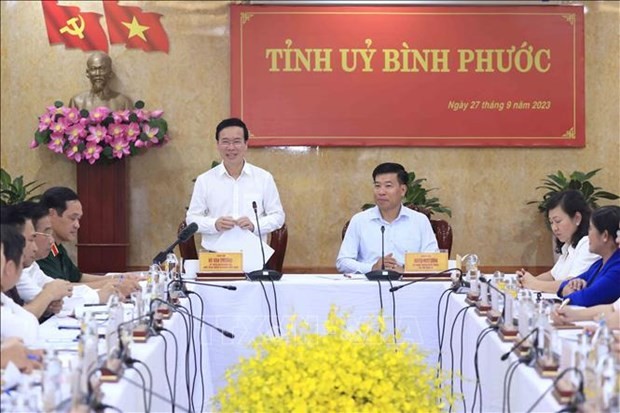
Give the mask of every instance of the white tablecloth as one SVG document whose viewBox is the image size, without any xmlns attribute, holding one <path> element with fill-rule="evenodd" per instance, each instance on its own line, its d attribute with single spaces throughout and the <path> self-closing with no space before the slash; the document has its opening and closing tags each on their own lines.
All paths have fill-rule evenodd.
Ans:
<svg viewBox="0 0 620 413">
<path fill-rule="evenodd" d="M 196 286 L 196 290 L 206 301 L 206 320 L 234 333 L 236 337 L 230 341 L 213 330 L 209 331 L 204 343 L 208 348 L 210 364 L 203 365 L 211 373 L 214 393 L 225 384 L 223 373 L 242 357 L 252 354 L 249 344 L 259 334 L 272 334 L 268 318 L 268 309 L 261 285 L 257 282 L 238 281 L 233 283 L 221 282 L 217 284 L 234 284 L 238 288 L 235 292 L 216 288 Z M 348 280 L 339 275 L 300 275 L 284 277 L 276 286 L 282 330 L 292 315 L 308 322 L 320 331 L 331 306 L 336 304 L 341 311 L 350 314 L 351 326 L 377 315 L 380 307 L 378 283 L 364 280 Z M 402 335 L 402 339 L 419 344 L 420 349 L 428 353 L 427 360 L 433 366 L 437 361 L 439 346 L 437 331 L 438 299 L 450 284 L 446 282 L 421 282 L 406 287 L 396 292 L 396 324 Z M 479 364 L 483 397 L 483 412 L 502 412 L 503 383 L 504 373 L 512 361 L 517 360 L 513 354 L 504 362 L 500 361 L 500 356 L 511 348 L 511 344 L 502 342 L 493 331 L 483 341 L 479 351 Z M 540 378 L 533 368 L 522 365 L 516 371 L 511 388 L 511 412 L 526 411 L 532 404 L 551 384 L 552 380 Z M 475 381 L 473 358 L 476 340 L 480 332 L 489 325 L 471 309 L 466 312 L 463 349 L 463 393 L 468 412 L 472 406 Z M 450 330 L 457 312 L 465 306 L 465 296 L 452 294 L 449 299 L 445 337 L 442 354 L 444 372 L 450 373 Z M 391 329 L 392 301 L 388 283 L 382 281 L 381 286 L 387 326 Z M 453 332 L 454 370 L 458 374 L 460 359 L 461 317 Z M 561 409 L 550 392 L 534 410 L 539 412 L 556 411 Z M 275 318 L 274 299 L 271 283 L 265 281 L 264 285 L 272 307 L 272 313 Z M 454 374 L 454 392 L 460 393 L 460 375 Z M 463 404 L 460 400 L 452 410 L 463 411 Z M 444 299 L 440 313 L 443 321 Z M 479 397 L 475 408 L 477 412 L 480 404 Z"/>
<path fill-rule="evenodd" d="M 206 300 L 206 320 L 235 334 L 232 340 L 224 337 L 214 330 L 209 330 L 205 342 L 208 348 L 210 364 L 204 366 L 211 374 L 215 392 L 225 383 L 224 373 L 243 356 L 249 356 L 252 352 L 249 345 L 254 338 L 262 334 L 272 334 L 269 321 L 267 304 L 260 282 L 234 282 L 238 289 L 234 292 L 211 287 L 195 286 L 195 290 Z M 379 286 L 377 282 L 345 279 L 342 275 L 333 276 L 323 275 L 304 275 L 300 276 L 286 276 L 275 285 L 277 294 L 281 328 L 283 333 L 286 325 L 293 314 L 320 332 L 332 305 L 336 305 L 341 312 L 349 314 L 349 326 L 353 327 L 378 315 L 380 310 Z M 408 286 L 396 292 L 396 325 L 402 334 L 401 340 L 417 343 L 421 349 L 429 353 L 428 360 L 433 363 L 437 360 L 438 344 L 436 329 L 436 311 L 437 299 L 448 286 L 447 282 L 423 282 Z M 386 327 L 392 331 L 392 300 L 388 282 L 381 282 Z M 272 286 L 270 282 L 263 282 L 272 307 L 273 324 L 277 334 Z"/>
<path fill-rule="evenodd" d="M 517 368 L 510 386 L 510 408 L 503 408 L 503 392 L 504 376 L 509 366 L 518 358 L 513 352 L 505 362 L 500 360 L 501 356 L 511 349 L 514 343 L 504 343 L 496 332 L 490 332 L 483 340 L 478 351 L 478 363 L 482 393 L 482 407 L 484 412 L 499 412 L 503 411 L 526 412 L 539 397 L 552 383 L 551 379 L 541 378 L 533 368 L 523 364 Z M 454 373 L 454 389 L 456 393 L 460 392 L 461 378 L 467 411 L 471 411 L 474 398 L 475 377 L 474 357 L 477 339 L 482 330 L 490 326 L 485 318 L 476 314 L 474 308 L 467 309 L 465 316 L 463 348 L 463 369 L 460 375 L 461 349 L 462 312 L 457 321 L 453 333 L 453 344 L 452 348 L 454 356 L 452 364 L 450 348 L 450 332 L 457 313 L 466 306 L 465 295 L 451 294 L 449 301 L 446 321 L 446 333 L 442 349 L 443 366 L 444 372 L 450 374 L 450 367 L 453 366 Z M 541 412 L 555 412 L 562 408 L 550 393 L 538 404 L 534 411 Z M 458 402 L 455 407 L 457 411 L 463 411 L 463 402 Z M 475 411 L 479 411 L 480 395 L 477 396 Z M 444 308 L 442 304 L 442 318 Z"/>
</svg>

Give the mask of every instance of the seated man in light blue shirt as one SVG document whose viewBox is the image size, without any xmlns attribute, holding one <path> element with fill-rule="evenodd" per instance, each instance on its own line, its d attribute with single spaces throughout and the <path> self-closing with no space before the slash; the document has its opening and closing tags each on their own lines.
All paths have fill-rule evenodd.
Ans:
<svg viewBox="0 0 620 413">
<path fill-rule="evenodd" d="M 384 227 L 385 257 L 384 256 L 385 269 L 403 273 L 405 254 L 409 252 L 439 252 L 437 241 L 429 220 L 425 215 L 404 206 L 401 201 L 407 191 L 408 175 L 403 166 L 396 163 L 384 163 L 377 166 L 373 171 L 375 207 L 368 209 L 353 216 L 348 227 L 340 249 L 336 263 L 337 270 L 342 273 L 366 273 L 372 270 L 382 270 L 381 243 L 381 227 Z"/>
</svg>

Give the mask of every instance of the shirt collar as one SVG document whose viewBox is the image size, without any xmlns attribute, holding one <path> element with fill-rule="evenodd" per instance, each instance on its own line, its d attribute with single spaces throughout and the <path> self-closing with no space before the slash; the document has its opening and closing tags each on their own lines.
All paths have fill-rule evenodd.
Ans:
<svg viewBox="0 0 620 413">
<path fill-rule="evenodd" d="M 374 220 L 387 223 L 382 217 L 378 206 L 375 205 L 373 209 L 372 215 L 371 219 Z M 401 204 L 399 212 L 396 218 L 392 223 L 399 221 L 399 220 L 408 218 L 408 216 L 405 211 L 405 206 Z"/>
<path fill-rule="evenodd" d="M 230 176 L 227 171 L 225 167 L 223 162 L 221 162 L 216 168 L 216 172 L 221 176 Z M 244 158 L 244 163 L 240 176 L 241 176 L 245 174 L 252 176 L 252 170 L 248 163 Z"/>
</svg>

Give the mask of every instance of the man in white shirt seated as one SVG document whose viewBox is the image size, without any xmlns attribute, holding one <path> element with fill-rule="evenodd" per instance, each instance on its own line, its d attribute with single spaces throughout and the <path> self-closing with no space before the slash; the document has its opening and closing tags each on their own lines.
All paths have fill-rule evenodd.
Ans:
<svg viewBox="0 0 620 413">
<path fill-rule="evenodd" d="M 29 346 L 36 344 L 39 336 L 39 322 L 35 316 L 17 304 L 4 293 L 14 287 L 20 275 L 22 268 L 22 260 L 25 244 L 25 239 L 16 226 L 2 224 L 0 227 L 0 236 L 2 255 L 0 274 L 0 288 L 2 291 L 0 294 L 0 340 L 4 340 L 12 337 L 17 337 L 23 340 L 25 344 Z"/>
<path fill-rule="evenodd" d="M 408 175 L 403 166 L 396 163 L 384 163 L 377 166 L 373 172 L 375 207 L 363 211 L 353 216 L 348 227 L 337 258 L 336 267 L 340 273 L 363 273 L 382 269 L 381 245 L 382 239 L 382 226 L 384 229 L 385 251 L 385 269 L 403 273 L 405 254 L 409 252 L 439 252 L 437 241 L 429 220 L 426 216 L 403 205 L 402 200 L 407 191 Z"/>
<path fill-rule="evenodd" d="M 22 261 L 22 267 L 29 266 L 34 262 L 37 252 L 37 245 L 35 241 L 35 231 L 31 217 L 33 215 L 42 215 L 33 211 L 40 210 L 38 204 L 31 202 L 23 202 L 18 204 L 7 206 L 2 206 L 0 213 L 3 225 L 12 225 L 20 231 L 25 240 L 25 244 Z M 65 281 L 60 281 L 49 284 L 44 293 L 40 294 L 38 293 L 26 300 L 13 287 L 4 291 L 6 295 L 12 299 L 15 303 L 22 306 L 33 314 L 38 320 L 42 317 L 46 311 L 53 313 L 59 312 L 62 305 L 61 299 L 71 294 L 71 284 Z"/>
<path fill-rule="evenodd" d="M 47 257 L 54 241 L 52 233 L 52 227 L 48 209 L 37 203 L 31 202 L 24 202 L 16 206 L 19 213 L 27 220 L 31 220 L 34 227 L 34 240 L 36 247 L 34 259 L 25 258 L 23 271 L 16 286 L 18 294 L 24 302 L 24 307 L 40 318 L 37 313 L 48 304 L 47 311 L 56 314 L 66 305 L 71 308 L 64 309 L 69 310 L 77 304 L 97 304 L 100 300 L 97 291 L 85 285 L 76 284 L 60 279 L 55 279 L 46 275 L 40 268 L 36 260 Z"/>
<path fill-rule="evenodd" d="M 242 120 L 235 118 L 221 121 L 216 129 L 217 148 L 222 160 L 221 164 L 202 174 L 196 180 L 186 219 L 187 224 L 196 222 L 202 237 L 201 245 L 204 249 L 215 250 L 214 246 L 222 233 L 232 229 L 236 226 L 250 231 L 258 235 L 257 225 L 252 203 L 256 202 L 261 232 L 265 242 L 267 234 L 281 228 L 285 220 L 285 215 L 273 176 L 265 170 L 246 162 L 244 158 L 248 148 L 249 131 Z"/>
</svg>

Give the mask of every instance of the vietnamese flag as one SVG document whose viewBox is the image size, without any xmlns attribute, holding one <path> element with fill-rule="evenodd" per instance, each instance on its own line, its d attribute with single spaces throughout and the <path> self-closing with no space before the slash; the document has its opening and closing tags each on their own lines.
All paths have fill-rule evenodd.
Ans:
<svg viewBox="0 0 620 413">
<path fill-rule="evenodd" d="M 101 14 L 92 12 L 81 12 L 80 7 L 70 6 L 61 6 L 57 4 L 57 1 L 41 0 L 47 32 L 50 44 L 65 44 L 65 48 L 79 48 L 85 51 L 96 50 L 108 52 L 108 41 L 105 33 L 99 21 Z"/>
<path fill-rule="evenodd" d="M 119 6 L 117 1 L 113 1 L 105 0 L 103 3 L 110 41 L 111 44 L 125 43 L 126 48 L 137 48 L 146 51 L 163 51 L 168 53 L 169 49 L 169 44 L 167 35 L 160 21 L 161 13 L 143 12 L 140 7 L 130 6 Z"/>
</svg>

